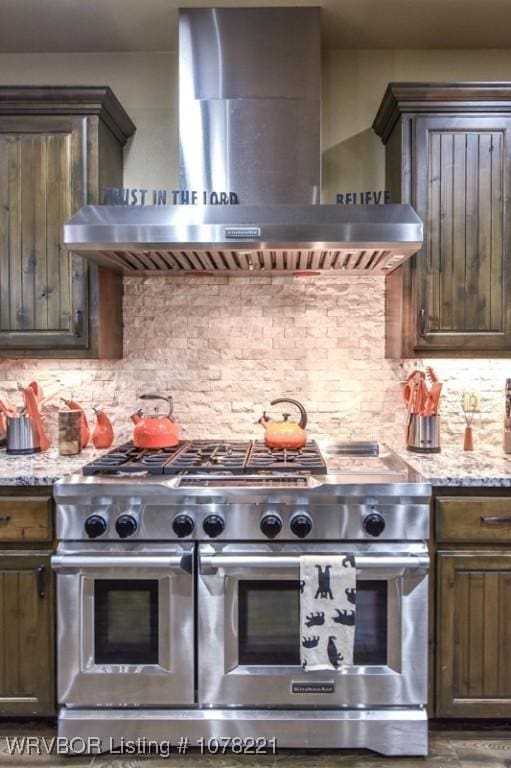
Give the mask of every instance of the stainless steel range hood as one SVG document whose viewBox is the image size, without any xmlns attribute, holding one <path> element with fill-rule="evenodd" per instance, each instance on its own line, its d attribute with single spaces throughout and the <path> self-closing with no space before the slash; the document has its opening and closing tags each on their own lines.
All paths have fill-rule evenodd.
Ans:
<svg viewBox="0 0 511 768">
<path fill-rule="evenodd" d="M 177 275 L 187 272 L 242 274 L 281 273 L 305 270 L 331 270 L 341 273 L 386 274 L 419 249 L 422 241 L 422 223 L 411 207 L 406 205 L 339 206 L 333 205 L 296 205 L 242 206 L 228 207 L 88 206 L 81 209 L 65 226 L 65 241 L 70 249 L 90 257 L 110 268 L 129 274 Z"/>
<path fill-rule="evenodd" d="M 318 204 L 321 184 L 321 83 L 320 8 L 193 8 L 180 10 L 179 37 L 179 188 L 197 191 L 200 200 L 203 192 L 235 193 L 241 205 L 195 206 L 85 206 L 64 226 L 65 247 L 125 274 L 219 273 L 235 275 L 321 270 L 337 273 L 387 274 L 419 249 L 422 243 L 422 223 L 409 205 L 338 206 Z"/>
</svg>

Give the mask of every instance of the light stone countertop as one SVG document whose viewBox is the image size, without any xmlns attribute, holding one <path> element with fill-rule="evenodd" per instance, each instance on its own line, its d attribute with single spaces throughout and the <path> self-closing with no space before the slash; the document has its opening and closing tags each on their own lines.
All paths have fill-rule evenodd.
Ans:
<svg viewBox="0 0 511 768">
<path fill-rule="evenodd" d="M 97 451 L 93 448 L 87 448 L 78 455 L 66 457 L 59 455 L 57 450 L 53 448 L 46 452 L 27 456 L 9 456 L 3 447 L 0 451 L 0 485 L 7 486 L 51 486 L 64 475 L 79 471 L 85 464 L 90 462 L 103 451 Z"/>
<path fill-rule="evenodd" d="M 504 454 L 502 450 L 492 449 L 484 447 L 471 451 L 465 451 L 461 448 L 445 447 L 438 454 L 417 454 L 402 448 L 394 449 L 402 458 L 435 486 L 440 487 L 474 487 L 478 486 L 489 487 L 511 487 L 511 455 Z"/>
<path fill-rule="evenodd" d="M 444 447 L 440 454 L 418 455 L 399 447 L 394 449 L 402 458 L 435 486 L 482 487 L 511 487 L 511 455 L 507 456 L 501 451 L 480 448 L 471 452 L 465 452 L 460 448 Z M 49 486 L 65 475 L 78 471 L 102 452 L 90 447 L 77 456 L 67 457 L 60 456 L 55 448 L 45 453 L 28 456 L 8 456 L 4 449 L 0 449 L 0 485 L 37 486 Z"/>
</svg>

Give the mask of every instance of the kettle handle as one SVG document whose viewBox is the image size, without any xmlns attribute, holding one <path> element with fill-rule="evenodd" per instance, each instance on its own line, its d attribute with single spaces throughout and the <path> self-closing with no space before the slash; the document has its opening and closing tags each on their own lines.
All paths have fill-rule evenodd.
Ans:
<svg viewBox="0 0 511 768">
<path fill-rule="evenodd" d="M 169 419 L 172 415 L 173 411 L 173 399 L 171 395 L 167 396 L 164 396 L 152 393 L 148 393 L 138 396 L 144 400 L 151 400 L 160 399 L 168 402 L 169 406 L 169 410 L 168 415 Z"/>
<path fill-rule="evenodd" d="M 300 417 L 299 426 L 303 429 L 305 429 L 307 422 L 307 414 L 305 409 L 303 405 L 298 401 L 293 399 L 283 398 L 278 399 L 274 400 L 270 403 L 273 406 L 280 403 L 288 403 L 293 405 L 297 407 L 300 412 Z"/>
</svg>

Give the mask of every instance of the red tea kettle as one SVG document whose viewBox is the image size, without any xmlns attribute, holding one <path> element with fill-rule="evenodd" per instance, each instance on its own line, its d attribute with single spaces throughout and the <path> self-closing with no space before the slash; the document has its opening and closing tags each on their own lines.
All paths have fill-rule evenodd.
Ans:
<svg viewBox="0 0 511 768">
<path fill-rule="evenodd" d="M 163 400 L 168 402 L 169 406 L 168 415 L 162 416 L 157 413 L 143 417 L 143 411 L 140 409 L 130 417 L 135 425 L 133 436 L 133 440 L 135 447 L 145 449 L 159 449 L 177 446 L 180 440 L 180 430 L 179 425 L 172 419 L 173 404 L 173 400 L 171 396 L 164 396 L 156 394 L 144 394 L 139 397 L 145 400 Z"/>
<path fill-rule="evenodd" d="M 266 445 L 272 448 L 289 449 L 295 449 L 303 447 L 306 444 L 307 436 L 305 429 L 307 422 L 307 415 L 305 409 L 301 403 L 292 399 L 281 398 L 271 402 L 271 406 L 281 403 L 289 403 L 297 407 L 300 412 L 300 419 L 299 423 L 289 421 L 290 413 L 283 413 L 283 421 L 279 422 L 271 421 L 265 411 L 259 421 L 265 430 L 265 436 L 264 438 Z"/>
</svg>

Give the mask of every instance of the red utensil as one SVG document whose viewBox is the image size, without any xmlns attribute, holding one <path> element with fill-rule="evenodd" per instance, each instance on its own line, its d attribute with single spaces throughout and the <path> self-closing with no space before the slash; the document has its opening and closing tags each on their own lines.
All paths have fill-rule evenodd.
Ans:
<svg viewBox="0 0 511 768">
<path fill-rule="evenodd" d="M 441 392 L 442 392 L 442 385 L 439 381 L 435 372 L 429 365 L 426 370 L 426 375 L 431 384 L 431 386 L 425 410 L 425 415 L 436 415 L 439 409 Z"/>
<path fill-rule="evenodd" d="M 38 436 L 40 448 L 43 452 L 49 449 L 51 443 L 44 426 L 43 419 L 39 409 L 36 395 L 33 389 L 28 385 L 26 388 L 22 388 L 25 400 L 25 404 L 28 415 L 32 421 Z"/>
</svg>

